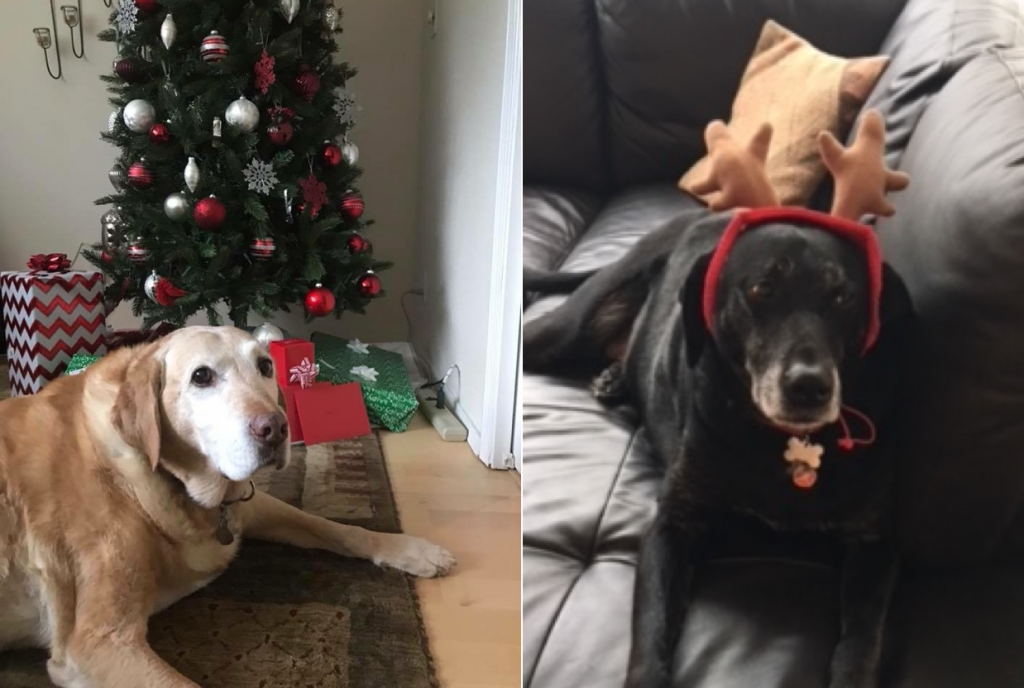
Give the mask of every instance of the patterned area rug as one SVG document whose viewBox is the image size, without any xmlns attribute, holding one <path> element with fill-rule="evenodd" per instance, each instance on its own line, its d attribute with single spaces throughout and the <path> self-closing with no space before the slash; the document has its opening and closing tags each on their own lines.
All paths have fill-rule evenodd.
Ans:
<svg viewBox="0 0 1024 688">
<path fill-rule="evenodd" d="M 182 673 L 205 688 L 436 688 L 437 684 L 412 578 L 400 573 L 327 553 L 247 541 L 233 565 L 218 580 L 151 619 L 148 636 L 157 652 Z M 286 470 L 266 473 L 257 482 L 260 488 L 306 511 L 341 522 L 387 532 L 400 532 L 400 524 L 377 434 L 356 440 L 294 449 L 292 464 Z M 49 688 L 43 651 L 0 653 L 0 685 L 4 688 Z M 0 366 L 0 398 L 6 397 L 7 370 Z"/>
</svg>

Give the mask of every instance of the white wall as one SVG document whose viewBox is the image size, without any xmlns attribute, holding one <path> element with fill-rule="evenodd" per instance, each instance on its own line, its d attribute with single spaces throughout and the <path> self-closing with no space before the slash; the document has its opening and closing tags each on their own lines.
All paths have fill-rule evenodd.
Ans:
<svg viewBox="0 0 1024 688">
<path fill-rule="evenodd" d="M 72 57 L 68 29 L 58 24 L 65 78 L 55 82 L 46 74 L 42 52 L 35 43 L 31 28 L 50 25 L 49 4 L 45 0 L 4 2 L 0 31 L 0 82 L 7 94 L 18 94 L 0 106 L 0 269 L 20 269 L 30 254 L 57 251 L 74 254 L 79 244 L 99 240 L 99 218 L 104 209 L 93 205 L 93 200 L 111 192 L 107 176 L 117 150 L 99 139 L 111 110 L 100 74 L 108 73 L 116 48 L 94 38 L 105 27 L 109 10 L 98 0 L 83 1 L 86 59 Z M 360 183 L 367 205 L 367 217 L 378 220 L 369 235 L 378 256 L 396 262 L 395 268 L 381 274 L 388 296 L 372 304 L 366 317 L 346 314 L 340 322 L 328 318 L 304 327 L 301 315 L 283 316 L 278 322 L 299 336 L 316 329 L 370 341 L 406 340 L 406 328 L 398 297 L 413 284 L 418 167 L 421 54 L 426 7 L 423 0 L 336 0 L 344 12 L 344 32 L 339 38 L 340 54 L 361 72 L 349 85 L 365 109 L 350 138 L 360 147 L 360 164 L 366 172 Z M 137 327 L 138 323 L 125 304 L 109 320 L 114 327 Z M 205 324 L 205 315 L 194 321 Z"/>
<path fill-rule="evenodd" d="M 416 273 L 425 293 L 424 299 L 408 299 L 414 310 L 413 343 L 436 375 L 442 373 L 452 364 L 459 364 L 462 376 L 457 413 L 469 427 L 471 443 L 479 436 L 483 413 L 495 204 L 509 0 L 427 0 L 439 15 L 435 37 L 428 28 L 423 47 L 423 79 L 420 194 Z"/>
</svg>

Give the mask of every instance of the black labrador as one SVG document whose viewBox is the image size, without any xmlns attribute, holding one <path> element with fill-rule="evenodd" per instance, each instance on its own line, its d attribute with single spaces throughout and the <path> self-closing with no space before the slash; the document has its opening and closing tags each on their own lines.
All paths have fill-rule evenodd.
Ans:
<svg viewBox="0 0 1024 688">
<path fill-rule="evenodd" d="M 903 346 L 912 310 L 908 291 L 891 267 L 876 262 L 873 280 L 863 246 L 804 222 L 770 222 L 739 236 L 718 275 L 713 295 L 705 295 L 709 264 L 732 215 L 710 215 L 701 209 L 649 234 L 619 261 L 591 274 L 525 274 L 524 291 L 572 293 L 564 303 L 524 326 L 524 368 L 562 374 L 570 365 L 599 370 L 617 356 L 596 380 L 594 393 L 608 401 L 625 401 L 638 407 L 648 436 L 666 470 L 656 515 L 641 545 L 636 582 L 628 688 L 657 688 L 670 685 L 672 657 L 680 635 L 695 567 L 716 527 L 738 513 L 781 531 L 824 532 L 843 545 L 840 638 L 831 662 L 831 688 L 871 688 L 877 684 L 883 625 L 898 566 L 889 531 L 895 452 L 892 437 Z"/>
</svg>

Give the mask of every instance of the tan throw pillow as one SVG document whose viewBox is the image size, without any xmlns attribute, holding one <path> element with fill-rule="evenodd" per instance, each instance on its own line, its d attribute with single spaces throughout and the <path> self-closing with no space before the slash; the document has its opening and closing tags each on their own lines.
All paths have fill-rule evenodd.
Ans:
<svg viewBox="0 0 1024 688">
<path fill-rule="evenodd" d="M 859 111 L 888 63 L 888 58 L 882 56 L 852 59 L 841 58 L 821 52 L 806 41 L 773 21 L 768 21 L 763 29 L 753 55 L 748 64 L 733 105 L 729 129 L 740 143 L 748 141 L 762 123 L 769 122 L 774 129 L 765 169 L 782 205 L 805 206 L 825 174 L 825 167 L 819 156 L 816 141 L 820 131 L 830 131 L 842 141 L 848 133 Z M 679 187 L 689 192 L 693 183 L 703 181 L 708 173 L 708 158 L 704 157 L 679 180 Z M 708 195 L 702 198 L 708 202 L 714 196 Z"/>
</svg>

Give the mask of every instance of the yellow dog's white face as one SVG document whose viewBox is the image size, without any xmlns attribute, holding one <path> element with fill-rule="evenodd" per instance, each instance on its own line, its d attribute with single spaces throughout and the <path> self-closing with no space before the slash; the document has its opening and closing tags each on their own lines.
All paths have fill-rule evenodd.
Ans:
<svg viewBox="0 0 1024 688">
<path fill-rule="evenodd" d="M 124 440 L 146 453 L 154 469 L 160 464 L 183 482 L 194 500 L 209 507 L 223 499 L 227 481 L 244 481 L 263 466 L 285 467 L 290 459 L 289 430 L 283 400 L 275 379 L 274 364 L 266 349 L 250 335 L 234 327 L 189 327 L 174 332 L 154 344 L 141 350 L 129 368 L 113 410 L 114 425 Z"/>
<path fill-rule="evenodd" d="M 250 335 L 234 327 L 193 327 L 174 332 L 166 340 L 162 399 L 165 417 L 177 435 L 204 455 L 223 476 L 235 481 L 248 479 L 257 469 L 272 464 L 279 468 L 284 467 L 289 459 L 288 425 L 284 411 L 279 404 L 279 392 L 275 377 L 274 364 L 266 349 Z"/>
</svg>

